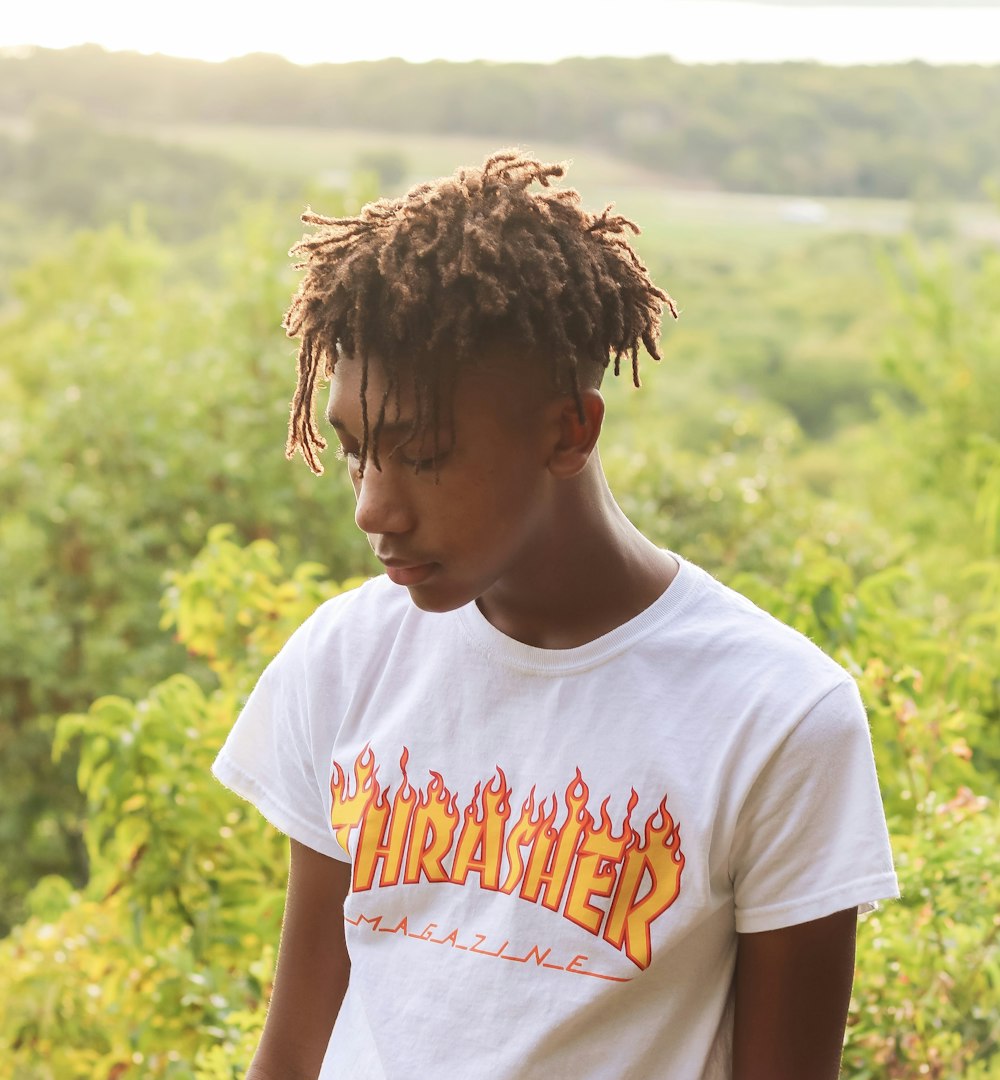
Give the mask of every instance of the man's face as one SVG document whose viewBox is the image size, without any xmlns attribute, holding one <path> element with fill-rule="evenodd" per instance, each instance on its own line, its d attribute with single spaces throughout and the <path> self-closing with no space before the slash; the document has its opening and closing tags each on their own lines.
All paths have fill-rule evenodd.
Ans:
<svg viewBox="0 0 1000 1080">
<path fill-rule="evenodd" d="M 408 588 L 413 602 L 423 610 L 441 612 L 467 604 L 531 563 L 533 542 L 546 527 L 553 510 L 553 478 L 547 467 L 558 433 L 558 405 L 537 376 L 530 375 L 522 362 L 462 372 L 454 396 L 455 429 L 441 432 L 441 450 L 436 467 L 428 460 L 434 451 L 433 433 L 400 445 L 412 416 L 412 392 L 402 389 L 399 416 L 390 403 L 378 448 L 380 469 L 375 467 L 370 447 L 363 477 L 359 473 L 362 421 L 360 397 L 361 364 L 342 357 L 331 380 L 328 416 L 337 434 L 357 496 L 356 520 L 393 581 Z M 386 379 L 378 363 L 369 365 L 367 396 L 370 412 L 383 397 Z"/>
</svg>

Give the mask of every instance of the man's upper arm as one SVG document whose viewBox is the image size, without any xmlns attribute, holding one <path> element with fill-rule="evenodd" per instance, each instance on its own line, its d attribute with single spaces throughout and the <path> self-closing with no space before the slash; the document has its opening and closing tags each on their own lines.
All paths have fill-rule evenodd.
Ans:
<svg viewBox="0 0 1000 1080">
<path fill-rule="evenodd" d="M 771 931 L 739 935 L 735 979 L 734 1080 L 836 1080 L 839 1074 L 844 1032 L 854 972 L 857 909 L 852 908 L 821 919 Z"/>
<path fill-rule="evenodd" d="M 348 982 L 350 967 L 345 938 L 343 906 L 350 884 L 350 864 L 328 857 L 292 839 L 288 888 L 272 996 L 261 1041 L 246 1080 L 316 1080 Z"/>
</svg>

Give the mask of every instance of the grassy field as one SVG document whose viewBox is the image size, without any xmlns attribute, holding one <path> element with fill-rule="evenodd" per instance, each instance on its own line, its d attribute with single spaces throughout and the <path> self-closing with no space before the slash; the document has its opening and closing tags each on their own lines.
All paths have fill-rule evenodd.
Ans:
<svg viewBox="0 0 1000 1080">
<path fill-rule="evenodd" d="M 581 191 L 587 209 L 598 210 L 610 201 L 652 233 L 683 249 L 716 245 L 731 255 L 735 247 L 768 255 L 801 243 L 802 238 L 849 232 L 882 235 L 900 234 L 913 226 L 915 209 L 909 200 L 900 200 L 763 195 L 698 189 L 630 163 L 593 146 L 533 140 L 522 145 L 544 159 L 570 162 L 568 181 Z M 166 124 L 135 128 L 133 133 L 227 156 L 268 173 L 308 179 L 322 186 L 347 187 L 352 183 L 361 154 L 391 150 L 401 156 L 408 170 L 403 181 L 385 194 L 398 194 L 414 183 L 452 172 L 458 165 L 479 163 L 489 153 L 510 142 L 504 136 L 479 136 L 233 124 Z M 948 204 L 929 208 L 958 237 L 1000 243 L 1000 214 L 996 204 L 985 199 L 981 202 Z M 0 134 L 27 137 L 31 129 L 23 117 L 0 116 Z"/>
<path fill-rule="evenodd" d="M 378 132 L 250 125 L 167 125 L 145 130 L 145 134 L 207 150 L 221 151 L 255 167 L 298 175 L 309 175 L 336 185 L 349 181 L 358 157 L 365 152 L 392 150 L 404 155 L 409 172 L 401 188 L 427 178 L 451 173 L 458 165 L 477 163 L 497 148 L 510 145 L 503 137 Z M 523 146 L 546 160 L 572 161 L 572 180 L 598 202 L 606 191 L 649 188 L 657 183 L 655 174 L 614 158 L 599 150 L 566 144 L 534 143 Z"/>
<path fill-rule="evenodd" d="M 907 200 L 829 198 L 807 199 L 792 196 L 747 194 L 686 188 L 654 173 L 592 147 L 562 143 L 532 142 L 523 146 L 544 159 L 571 162 L 569 181 L 581 191 L 586 207 L 597 210 L 609 202 L 651 229 L 664 225 L 677 240 L 704 238 L 708 230 L 727 246 L 734 242 L 771 248 L 800 243 L 804 234 L 850 232 L 889 235 L 906 231 L 913 221 L 914 206 Z M 508 141 L 502 137 L 404 133 L 250 125 L 164 125 L 143 131 L 162 140 L 227 154 L 259 169 L 312 178 L 338 187 L 349 182 L 360 154 L 391 149 L 403 155 L 409 171 L 399 190 L 424 179 L 451 173 L 458 165 L 476 163 Z M 1000 242 L 1000 215 L 990 202 L 949 205 L 947 212 L 957 235 Z"/>
</svg>

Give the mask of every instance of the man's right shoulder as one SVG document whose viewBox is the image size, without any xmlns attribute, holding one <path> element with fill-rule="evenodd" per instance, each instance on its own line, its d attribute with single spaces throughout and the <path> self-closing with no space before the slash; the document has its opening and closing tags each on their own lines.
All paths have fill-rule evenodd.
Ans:
<svg viewBox="0 0 1000 1080">
<path fill-rule="evenodd" d="M 347 642 L 359 647 L 366 645 L 378 646 L 392 640 L 412 607 L 407 590 L 395 585 L 383 574 L 344 591 L 325 601 L 306 619 L 292 637 L 301 637 L 301 645 L 310 652 Z"/>
<path fill-rule="evenodd" d="M 262 681 L 307 685 L 318 679 L 324 683 L 331 678 L 339 685 L 349 685 L 356 681 L 366 669 L 378 669 L 392 648 L 409 613 L 414 610 L 406 590 L 395 585 L 383 575 L 346 590 L 320 604 L 293 632 L 270 663 Z"/>
</svg>

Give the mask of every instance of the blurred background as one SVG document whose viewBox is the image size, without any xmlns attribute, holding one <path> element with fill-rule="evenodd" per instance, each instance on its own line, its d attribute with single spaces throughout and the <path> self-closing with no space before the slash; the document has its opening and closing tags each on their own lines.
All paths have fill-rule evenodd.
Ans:
<svg viewBox="0 0 1000 1080">
<path fill-rule="evenodd" d="M 305 0 L 289 13 L 182 1 L 153 21 L 144 5 L 38 3 L 5 13 L 0 31 L 0 1014 L 0 1079 L 242 1077 L 263 1020 L 282 910 L 286 843 L 209 776 L 209 764 L 261 668 L 316 603 L 376 568 L 352 518 L 350 486 L 332 461 L 322 479 L 282 455 L 296 350 L 279 325 L 297 278 L 286 257 L 305 205 L 336 216 L 514 144 L 569 165 L 567 180 L 594 211 L 611 201 L 644 228 L 636 246 L 682 313 L 664 332 L 662 365 L 645 364 L 643 389 L 612 381 L 603 459 L 624 509 L 649 536 L 680 551 L 810 636 L 857 676 L 867 703 L 904 898 L 863 921 L 843 1072 L 847 1078 L 1000 1078 L 1000 180 L 1000 3 L 635 2 L 595 17 L 585 8 L 510 2 L 488 15 L 459 3 L 339 7 Z"/>
</svg>

